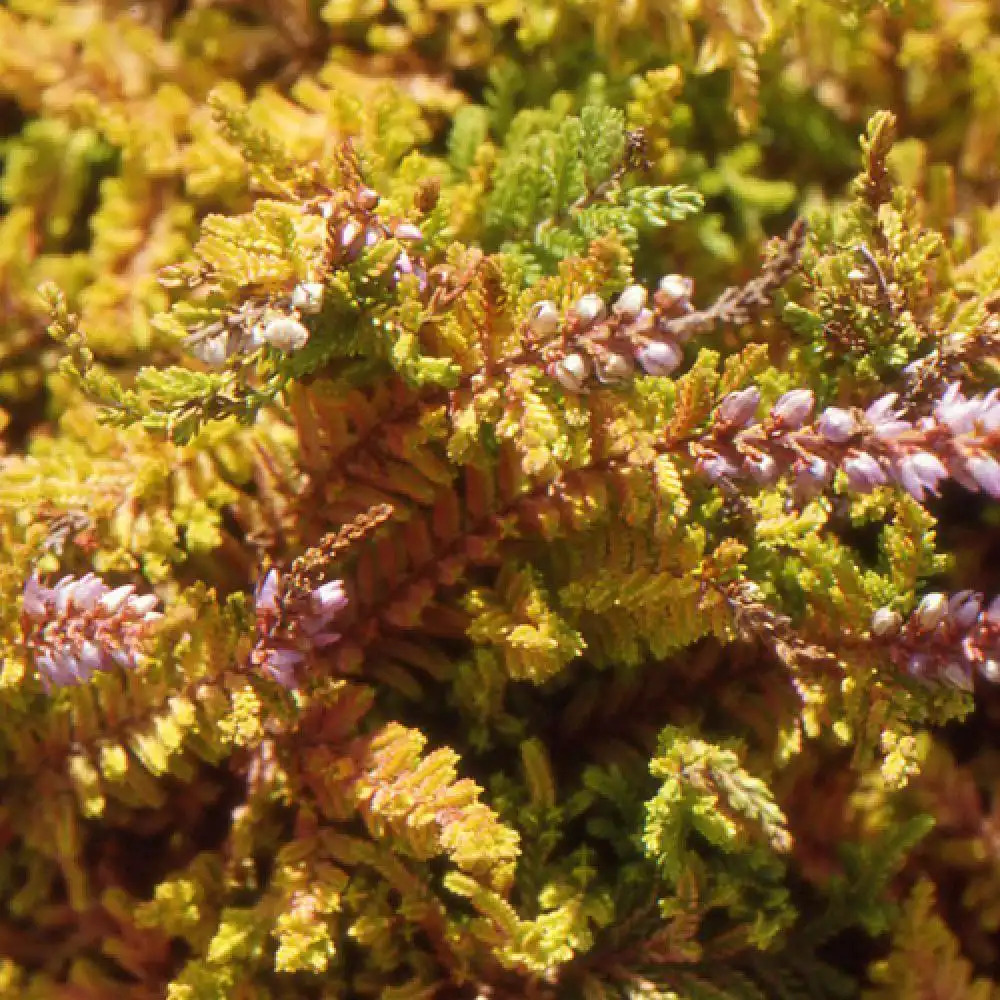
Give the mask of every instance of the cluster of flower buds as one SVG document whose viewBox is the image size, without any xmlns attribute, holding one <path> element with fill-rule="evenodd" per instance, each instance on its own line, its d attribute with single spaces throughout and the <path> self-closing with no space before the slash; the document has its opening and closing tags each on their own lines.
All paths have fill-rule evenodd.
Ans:
<svg viewBox="0 0 1000 1000">
<path fill-rule="evenodd" d="M 266 302 L 248 301 L 222 318 L 193 330 L 187 340 L 188 349 L 200 360 L 210 365 L 221 365 L 233 357 L 267 346 L 286 353 L 298 351 L 308 343 L 310 332 L 302 319 L 319 313 L 323 306 L 325 287 L 321 281 L 305 280 L 298 283 L 287 296 L 273 297 Z M 411 248 L 425 239 L 420 228 L 404 220 L 388 220 L 376 215 L 380 195 L 370 188 L 361 187 L 356 190 L 343 190 L 318 203 L 318 211 L 326 221 L 329 233 L 325 267 L 343 266 L 358 259 L 362 253 L 390 239 L 396 241 L 397 249 L 391 264 L 391 279 L 394 284 L 409 274 L 414 276 L 422 292 L 428 287 L 428 274 L 423 261 Z"/>
<path fill-rule="evenodd" d="M 320 211 L 328 223 L 332 243 L 330 263 L 336 267 L 355 261 L 365 250 L 370 250 L 389 238 L 403 245 L 420 244 L 424 238 L 423 232 L 415 224 L 402 220 L 389 221 L 375 214 L 380 198 L 377 192 L 367 187 L 361 187 L 347 197 L 322 203 Z M 397 282 L 407 275 L 415 276 L 421 290 L 426 289 L 428 282 L 427 271 L 421 259 L 404 247 L 400 248 L 392 264 L 392 279 Z"/>
<path fill-rule="evenodd" d="M 921 503 L 928 493 L 937 494 L 940 482 L 950 477 L 969 489 L 1000 498 L 1000 465 L 995 454 L 1000 447 L 1000 394 L 995 390 L 985 396 L 966 398 L 958 385 L 951 385 L 934 407 L 931 415 L 908 421 L 896 408 L 897 394 L 881 396 L 864 411 L 831 406 L 813 419 L 815 401 L 811 390 L 795 389 L 779 397 L 764 420 L 755 419 L 761 398 L 755 386 L 728 394 L 717 407 L 709 433 L 691 447 L 700 470 L 714 482 L 751 478 L 764 485 L 772 485 L 781 475 L 789 475 L 800 498 L 814 495 L 827 485 L 838 467 L 845 475 L 850 490 L 863 493 L 891 482 L 900 486 Z"/>
<path fill-rule="evenodd" d="M 141 647 L 151 628 L 162 616 L 157 610 L 158 600 L 155 595 L 136 595 L 132 584 L 111 589 L 96 574 L 90 573 L 80 578 L 66 576 L 50 587 L 43 584 L 35 574 L 29 578 L 23 591 L 22 626 L 26 646 L 32 651 L 35 666 L 46 689 L 86 682 L 95 672 L 138 667 L 142 660 Z"/>
<path fill-rule="evenodd" d="M 331 630 L 334 620 L 347 606 L 348 602 L 342 580 L 327 582 L 300 596 L 294 590 L 276 569 L 271 569 L 257 587 L 255 598 L 256 622 L 256 641 L 251 656 L 251 664 L 288 689 L 297 685 L 297 671 L 313 652 L 336 643 L 342 636 Z"/>
<path fill-rule="evenodd" d="M 873 640 L 887 645 L 893 662 L 911 676 L 921 680 L 942 682 L 965 691 L 972 691 L 975 672 L 991 682 L 1000 681 L 1000 597 L 995 597 L 985 608 L 983 594 L 965 589 L 949 597 L 941 593 L 932 593 L 925 596 L 906 620 L 896 611 L 885 607 L 876 611 L 870 624 Z"/>
<path fill-rule="evenodd" d="M 668 332 L 670 321 L 693 310 L 690 299 L 693 289 L 692 279 L 671 273 L 663 278 L 651 301 L 646 287 L 636 284 L 626 287 L 609 308 L 598 294 L 587 293 L 574 302 L 564 317 L 554 302 L 545 300 L 535 303 L 528 317 L 527 330 L 533 342 L 540 343 L 560 337 L 564 345 L 572 343 L 573 351 L 558 350 L 561 356 L 550 362 L 546 370 L 565 390 L 576 393 L 585 392 L 591 384 L 618 385 L 633 376 L 637 365 L 648 375 L 670 375 L 683 362 L 682 337 Z"/>
<path fill-rule="evenodd" d="M 285 301 L 275 301 L 268 305 L 246 302 L 225 317 L 197 329 L 187 338 L 188 349 L 200 360 L 210 365 L 221 365 L 234 356 L 266 346 L 288 353 L 300 350 L 308 343 L 310 332 L 302 321 L 303 317 L 317 314 L 322 308 L 325 286 L 318 281 L 304 281 L 297 284 Z"/>
</svg>

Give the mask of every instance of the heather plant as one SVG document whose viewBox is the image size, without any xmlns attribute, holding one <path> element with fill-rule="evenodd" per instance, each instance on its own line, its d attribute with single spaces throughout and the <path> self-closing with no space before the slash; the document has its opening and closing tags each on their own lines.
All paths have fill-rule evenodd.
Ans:
<svg viewBox="0 0 1000 1000">
<path fill-rule="evenodd" d="M 136 4 L 15 1 L 0 11 L 0 199 L 0 995 L 41 1000 L 192 1000 L 336 997 L 636 1000 L 985 997 L 1000 995 L 995 723 L 1000 675 L 1000 582 L 994 563 L 1000 479 L 1000 304 L 992 185 L 996 32 L 985 0 L 950 18 L 946 4 L 625 4 L 385 2 Z"/>
</svg>

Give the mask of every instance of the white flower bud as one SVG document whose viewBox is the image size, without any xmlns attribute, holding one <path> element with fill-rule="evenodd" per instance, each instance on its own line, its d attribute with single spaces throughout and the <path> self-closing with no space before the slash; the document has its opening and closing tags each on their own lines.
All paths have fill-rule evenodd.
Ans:
<svg viewBox="0 0 1000 1000">
<path fill-rule="evenodd" d="M 878 637 L 883 637 L 894 634 L 898 631 L 902 624 L 902 617 L 898 612 L 884 606 L 874 612 L 871 622 L 871 632 Z"/>
<path fill-rule="evenodd" d="M 611 352 L 599 359 L 596 368 L 597 377 L 602 383 L 609 384 L 621 383 L 631 376 L 633 372 L 633 366 L 630 360 L 622 354 Z"/>
<path fill-rule="evenodd" d="M 660 376 L 669 375 L 677 369 L 683 361 L 683 353 L 679 345 L 670 340 L 649 342 L 636 353 L 636 359 L 647 374 Z"/>
<path fill-rule="evenodd" d="M 297 284 L 292 292 L 291 301 L 291 306 L 304 314 L 311 315 L 318 313 L 322 307 L 324 292 L 323 282 L 307 281 Z"/>
<path fill-rule="evenodd" d="M 582 296 L 573 306 L 573 312 L 585 326 L 589 326 L 603 319 L 606 313 L 605 305 L 599 294 L 589 293 Z"/>
<path fill-rule="evenodd" d="M 229 358 L 229 334 L 224 331 L 218 334 L 204 339 L 198 342 L 193 342 L 190 346 L 190 351 L 197 358 L 208 365 L 221 365 Z"/>
<path fill-rule="evenodd" d="M 680 303 L 688 301 L 693 291 L 694 286 L 692 278 L 679 274 L 667 274 L 661 278 L 658 288 L 660 294 L 661 304 L 664 308 L 669 308 Z"/>
<path fill-rule="evenodd" d="M 624 319 L 635 320 L 645 306 L 648 296 L 647 290 L 642 285 L 634 284 L 625 288 L 613 306 L 613 312 Z"/>
<path fill-rule="evenodd" d="M 549 367 L 550 374 L 567 390 L 573 392 L 581 391 L 590 372 L 590 366 L 588 360 L 580 354 L 571 354 Z"/>
<path fill-rule="evenodd" d="M 866 274 L 861 268 L 852 268 L 847 275 L 848 280 L 854 283 L 860 283 L 866 280 Z"/>
<path fill-rule="evenodd" d="M 554 302 L 546 299 L 535 303 L 530 312 L 528 321 L 529 327 L 536 336 L 550 336 L 556 333 L 559 327 L 560 319 L 559 311 Z"/>
<path fill-rule="evenodd" d="M 924 630 L 930 630 L 938 626 L 944 619 L 948 611 L 948 599 L 944 594 L 935 592 L 927 595 L 919 602 L 915 612 L 917 622 Z"/>
<path fill-rule="evenodd" d="M 305 346 L 309 339 L 309 331 L 304 325 L 294 318 L 286 316 L 281 316 L 257 325 L 254 330 L 254 342 L 266 344 L 279 350 L 288 351 L 296 351 Z"/>
</svg>

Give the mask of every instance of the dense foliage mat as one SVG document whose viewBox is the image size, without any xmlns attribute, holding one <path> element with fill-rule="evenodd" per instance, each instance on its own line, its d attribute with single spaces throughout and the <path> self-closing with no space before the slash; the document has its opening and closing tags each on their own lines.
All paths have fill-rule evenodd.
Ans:
<svg viewBox="0 0 1000 1000">
<path fill-rule="evenodd" d="M 0 23 L 0 996 L 30 1000 L 293 1000 L 378 997 L 387 1000 L 733 1000 L 1000 997 L 1000 688 L 1000 159 L 1000 28 L 989 0 L 967 1 L 317 0 L 8 0 Z"/>
</svg>

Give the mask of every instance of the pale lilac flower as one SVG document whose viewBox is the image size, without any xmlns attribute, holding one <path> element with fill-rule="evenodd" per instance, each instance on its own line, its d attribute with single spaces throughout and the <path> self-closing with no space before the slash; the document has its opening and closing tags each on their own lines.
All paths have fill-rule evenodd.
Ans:
<svg viewBox="0 0 1000 1000">
<path fill-rule="evenodd" d="M 893 392 L 881 396 L 868 406 L 865 412 L 866 419 L 873 423 L 880 423 L 890 419 L 895 419 L 900 415 L 894 408 L 895 404 L 898 399 L 898 393 Z"/>
<path fill-rule="evenodd" d="M 740 468 L 721 455 L 711 454 L 699 458 L 696 464 L 699 470 L 712 482 L 716 482 L 734 477 L 740 472 Z"/>
<path fill-rule="evenodd" d="M 817 430 L 826 440 L 837 443 L 845 442 L 855 435 L 859 429 L 858 423 L 854 415 L 851 411 L 837 407 L 829 407 L 821 415 L 817 423 Z"/>
<path fill-rule="evenodd" d="M 397 282 L 407 275 L 413 275 L 417 280 L 418 288 L 423 292 L 428 286 L 428 278 L 426 270 L 420 263 L 416 261 L 404 250 L 400 252 L 394 267 L 393 280 Z"/>
<path fill-rule="evenodd" d="M 755 457 L 748 457 L 745 461 L 746 466 L 752 478 L 762 485 L 773 485 L 780 476 L 780 470 L 775 460 L 769 454 L 763 453 Z"/>
<path fill-rule="evenodd" d="M 591 365 L 589 359 L 582 354 L 572 353 L 548 367 L 547 372 L 568 391 L 576 393 L 583 391 L 587 380 L 591 372 Z"/>
<path fill-rule="evenodd" d="M 843 463 L 842 467 L 851 488 L 860 493 L 869 493 L 876 487 L 888 483 L 888 477 L 880 465 L 872 456 L 865 452 L 853 452 Z"/>
<path fill-rule="evenodd" d="M 986 680 L 991 683 L 997 683 L 1000 679 L 1000 660 L 993 658 L 989 658 L 978 664 L 978 668 L 981 675 Z"/>
<path fill-rule="evenodd" d="M 268 345 L 282 351 L 293 352 L 300 350 L 308 343 L 310 335 L 308 328 L 292 316 L 278 316 L 273 318 L 269 318 L 256 325 L 253 330 L 252 337 L 253 343 L 258 346 Z"/>
<path fill-rule="evenodd" d="M 314 590 L 310 595 L 310 603 L 313 614 L 325 618 L 331 617 L 344 609 L 347 605 L 347 601 L 343 581 L 336 580 L 327 582 Z"/>
<path fill-rule="evenodd" d="M 530 329 L 536 336 L 551 336 L 557 332 L 560 322 L 560 313 L 555 303 L 549 300 L 542 300 L 535 303 L 529 312 L 528 323 Z"/>
<path fill-rule="evenodd" d="M 338 642 L 342 635 L 331 628 L 335 620 L 349 605 L 342 580 L 329 581 L 316 587 L 302 597 L 286 592 L 285 583 L 277 569 L 272 568 L 258 585 L 255 598 L 257 640 L 251 654 L 251 663 L 285 688 L 293 688 L 298 682 L 298 671 L 315 651 Z"/>
<path fill-rule="evenodd" d="M 290 300 L 290 305 L 304 315 L 315 315 L 321 311 L 325 292 L 325 287 L 322 282 L 312 281 L 302 281 L 294 287 Z"/>
<path fill-rule="evenodd" d="M 817 456 L 806 459 L 800 458 L 793 467 L 795 491 L 800 498 L 809 499 L 818 494 L 832 477 L 833 471 L 829 463 Z"/>
<path fill-rule="evenodd" d="M 597 358 L 595 364 L 595 373 L 598 380 L 603 384 L 620 384 L 632 375 L 634 367 L 630 358 L 617 352 L 608 352 Z"/>
<path fill-rule="evenodd" d="M 652 331 L 655 325 L 655 315 L 651 309 L 644 307 L 637 314 L 628 327 L 628 331 L 629 335 L 647 335 Z"/>
<path fill-rule="evenodd" d="M 771 416 L 785 427 L 792 429 L 798 429 L 809 419 L 812 414 L 815 403 L 815 398 L 813 392 L 807 389 L 796 389 L 785 393 L 773 404 L 771 411 Z"/>
<path fill-rule="evenodd" d="M 937 495 L 939 482 L 948 477 L 948 470 L 938 458 L 929 452 L 918 451 L 907 454 L 899 463 L 897 473 L 899 481 L 905 490 L 919 502 L 923 502 L 926 490 Z"/>
<path fill-rule="evenodd" d="M 949 599 L 947 615 L 950 621 L 959 629 L 968 630 L 977 622 L 982 608 L 983 595 L 970 590 L 964 590 L 956 593 Z"/>
<path fill-rule="evenodd" d="M 913 429 L 909 422 L 900 418 L 900 413 L 893 408 L 898 396 L 895 392 L 881 397 L 869 406 L 865 412 L 866 419 L 871 426 L 876 438 L 883 441 L 892 440 Z"/>
<path fill-rule="evenodd" d="M 276 648 L 269 648 L 264 650 L 259 663 L 264 672 L 285 689 L 291 689 L 297 686 L 297 669 L 305 660 L 304 654 L 296 650 Z"/>
<path fill-rule="evenodd" d="M 688 276 L 677 274 L 667 274 L 662 277 L 658 286 L 658 292 L 664 308 L 668 308 L 688 302 L 694 290 L 693 280 Z"/>
<path fill-rule="evenodd" d="M 753 419 L 760 402 L 760 392 L 756 387 L 752 386 L 745 389 L 732 392 L 725 396 L 719 405 L 716 414 L 718 420 L 731 426 L 745 426 Z"/>
<path fill-rule="evenodd" d="M 37 576 L 33 574 L 26 582 L 23 595 L 22 606 L 24 613 L 32 617 L 41 616 L 46 613 L 46 602 L 50 591 L 41 584 Z"/>
<path fill-rule="evenodd" d="M 1000 499 L 1000 461 L 990 455 L 977 455 L 966 459 L 966 469 L 976 485 L 984 492 L 996 499 Z"/>
<path fill-rule="evenodd" d="M 937 420 L 948 427 L 954 434 L 966 434 L 974 431 L 978 422 L 984 415 L 984 407 L 989 408 L 989 397 L 968 399 L 964 396 L 959 383 L 952 383 L 934 406 L 933 413 Z"/>
<path fill-rule="evenodd" d="M 278 571 L 272 567 L 258 587 L 255 600 L 255 608 L 258 613 L 267 612 L 278 612 L 277 602 L 279 579 Z"/>
<path fill-rule="evenodd" d="M 982 409 L 979 415 L 979 422 L 983 432 L 990 433 L 1000 430 L 1000 390 L 992 389 L 983 399 Z"/>
<path fill-rule="evenodd" d="M 341 249 L 345 251 L 349 258 L 354 257 L 360 250 L 364 237 L 364 231 L 362 226 L 356 219 L 348 219 L 340 229 L 337 241 Z"/>
<path fill-rule="evenodd" d="M 46 688 L 84 683 L 99 671 L 136 668 L 142 661 L 142 645 L 152 627 L 162 616 L 156 609 L 159 600 L 153 595 L 136 596 L 132 584 L 111 589 L 95 574 L 89 573 L 80 578 L 65 576 L 52 587 L 44 585 L 34 573 L 26 582 L 22 602 L 22 629 L 27 647 L 33 652 L 35 665 Z"/>
</svg>

